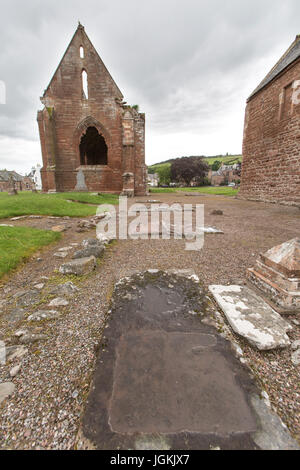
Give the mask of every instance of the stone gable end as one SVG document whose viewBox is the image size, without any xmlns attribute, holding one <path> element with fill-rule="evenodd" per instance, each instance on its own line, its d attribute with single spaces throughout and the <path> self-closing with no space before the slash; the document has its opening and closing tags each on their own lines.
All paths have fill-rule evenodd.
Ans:
<svg viewBox="0 0 300 470">
<path fill-rule="evenodd" d="M 38 112 L 38 120 L 43 160 L 42 177 L 43 191 L 58 192 L 79 190 L 86 191 L 94 191 L 132 195 L 142 195 L 146 194 L 145 137 L 145 116 L 123 102 L 123 96 L 85 32 L 84 28 L 80 23 L 61 61 L 41 99 L 45 109 Z M 133 174 L 128 186 L 127 173 Z"/>
</svg>

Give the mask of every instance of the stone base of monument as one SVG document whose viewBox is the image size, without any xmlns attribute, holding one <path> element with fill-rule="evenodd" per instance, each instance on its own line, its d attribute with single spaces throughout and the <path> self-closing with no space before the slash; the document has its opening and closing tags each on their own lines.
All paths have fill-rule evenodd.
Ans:
<svg viewBox="0 0 300 470">
<path fill-rule="evenodd" d="M 265 253 L 260 255 L 255 267 L 247 270 L 246 275 L 249 284 L 262 294 L 267 301 L 280 313 L 296 313 L 300 307 L 300 238 L 296 238 L 274 247 Z"/>
<path fill-rule="evenodd" d="M 8 191 L 8 195 L 15 196 L 13 195 L 18 195 L 18 193 L 16 189 L 11 189 Z"/>
</svg>

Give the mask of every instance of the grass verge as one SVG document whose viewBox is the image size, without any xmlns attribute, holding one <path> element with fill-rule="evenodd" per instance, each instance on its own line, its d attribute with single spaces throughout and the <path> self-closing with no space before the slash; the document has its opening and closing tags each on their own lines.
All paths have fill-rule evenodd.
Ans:
<svg viewBox="0 0 300 470">
<path fill-rule="evenodd" d="M 61 238 L 61 234 L 50 231 L 40 230 L 24 227 L 0 227 L 0 278 L 11 270 L 17 267 L 19 263 L 27 259 L 36 251 L 42 247 L 58 240 Z"/>
<path fill-rule="evenodd" d="M 6 193 L 0 193 L 0 218 L 6 218 L 27 215 L 45 215 L 61 217 L 63 216 L 78 217 L 83 217 L 95 215 L 98 205 L 105 204 L 118 204 L 118 196 L 109 194 L 97 195 L 89 193 L 79 193 L 75 192 L 69 193 L 45 194 L 26 192 L 21 192 L 17 195 L 11 196 Z M 87 205 L 92 203 L 94 206 Z"/>
<path fill-rule="evenodd" d="M 192 187 L 184 188 L 151 188 L 150 191 L 152 193 L 165 193 L 188 192 L 194 192 L 206 194 L 219 195 L 233 196 L 237 195 L 239 189 L 235 189 L 231 187 L 222 186 L 220 187 L 214 187 L 208 186 L 206 187 L 196 187 L 190 188 Z"/>
</svg>

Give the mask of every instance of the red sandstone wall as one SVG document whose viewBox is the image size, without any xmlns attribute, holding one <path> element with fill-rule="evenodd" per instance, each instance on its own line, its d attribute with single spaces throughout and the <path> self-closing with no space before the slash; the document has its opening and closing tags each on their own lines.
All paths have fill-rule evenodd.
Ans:
<svg viewBox="0 0 300 470">
<path fill-rule="evenodd" d="M 145 114 L 139 114 L 139 118 L 135 119 L 135 170 L 134 168 L 135 176 L 135 195 L 144 195 L 147 184 L 147 169 L 145 163 Z"/>
<path fill-rule="evenodd" d="M 269 202 L 300 205 L 300 83 L 293 83 L 300 79 L 300 60 L 282 75 L 252 98 L 248 103 L 246 109 L 243 148 L 243 158 L 241 188 L 239 194 L 240 198 L 259 200 Z"/>
</svg>

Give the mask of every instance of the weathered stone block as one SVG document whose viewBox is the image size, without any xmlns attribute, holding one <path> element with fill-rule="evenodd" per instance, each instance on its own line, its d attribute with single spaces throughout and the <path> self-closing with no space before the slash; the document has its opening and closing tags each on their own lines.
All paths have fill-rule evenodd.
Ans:
<svg viewBox="0 0 300 470">
<path fill-rule="evenodd" d="M 103 245 L 96 245 L 92 246 L 89 246 L 83 249 L 76 252 L 75 253 L 73 257 L 73 259 L 79 259 L 88 257 L 93 256 L 96 258 L 100 258 L 103 254 L 105 250 L 105 249 Z"/>
<path fill-rule="evenodd" d="M 236 285 L 229 286 L 213 285 L 208 288 L 223 311 L 230 325 L 235 332 L 245 338 L 254 346 L 261 350 L 268 350 L 276 348 L 283 348 L 290 345 L 290 340 L 286 333 L 292 329 L 291 325 L 287 322 L 276 312 L 260 297 L 247 287 Z"/>
<path fill-rule="evenodd" d="M 300 308 L 300 238 L 296 238 L 275 247 L 260 255 L 255 267 L 248 269 L 246 275 L 251 284 L 252 284 L 266 295 L 275 305 L 279 306 L 281 313 L 294 311 Z"/>
<path fill-rule="evenodd" d="M 9 382 L 5 383 L 0 383 L 0 404 L 7 398 L 14 393 L 15 389 L 15 385 L 13 383 Z"/>
<path fill-rule="evenodd" d="M 88 273 L 94 270 L 96 266 L 96 258 L 93 256 L 90 257 L 73 260 L 69 262 L 62 265 L 59 270 L 61 274 L 66 274 L 83 275 Z"/>
</svg>

